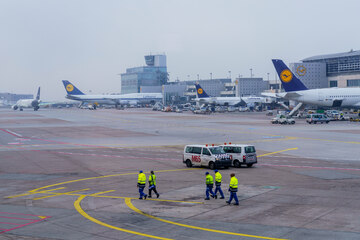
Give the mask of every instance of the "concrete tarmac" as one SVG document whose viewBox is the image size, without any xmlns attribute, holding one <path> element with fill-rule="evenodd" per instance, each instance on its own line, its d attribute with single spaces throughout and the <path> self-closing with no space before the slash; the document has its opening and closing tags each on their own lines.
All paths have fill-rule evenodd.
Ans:
<svg viewBox="0 0 360 240">
<path fill-rule="evenodd" d="M 195 115 L 190 112 L 178 113 L 155 112 L 148 109 L 128 109 L 124 110 L 104 109 L 93 111 L 78 109 L 41 109 L 37 112 L 26 110 L 22 112 L 0 108 L 0 239 L 22 239 L 26 240 L 53 239 L 71 240 L 84 239 L 210 239 L 312 239 L 360 239 L 360 123 L 345 122 L 311 125 L 300 119 L 293 125 L 272 125 L 266 113 L 217 113 L 210 115 Z M 186 168 L 182 161 L 183 148 L 187 144 L 222 144 L 226 142 L 254 144 L 257 150 L 258 163 L 252 167 L 221 169 L 225 199 L 211 199 L 205 202 L 205 172 L 211 170 L 204 168 Z M 160 197 L 140 201 L 136 185 L 138 170 L 143 170 L 147 176 L 152 169 L 157 176 L 157 187 Z M 239 181 L 239 206 L 225 204 L 229 196 L 227 189 L 231 173 L 235 173 Z"/>
</svg>

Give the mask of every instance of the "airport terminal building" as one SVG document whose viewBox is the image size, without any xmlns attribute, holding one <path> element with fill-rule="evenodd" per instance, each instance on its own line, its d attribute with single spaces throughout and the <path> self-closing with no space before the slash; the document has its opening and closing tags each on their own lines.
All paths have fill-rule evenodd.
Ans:
<svg viewBox="0 0 360 240">
<path fill-rule="evenodd" d="M 126 73 L 121 74 L 121 94 L 134 93 L 147 93 L 151 92 L 154 93 L 158 92 L 158 93 L 162 92 L 162 86 L 168 82 L 168 77 L 166 61 L 166 55 L 146 55 L 145 58 L 146 66 L 137 67 L 131 68 L 126 69 Z"/>
<path fill-rule="evenodd" d="M 299 76 L 302 81 L 304 79 L 304 84 L 310 88 L 316 88 L 311 86 L 316 85 L 320 87 L 337 87 L 341 88 L 348 87 L 360 87 L 360 51 L 352 51 L 342 53 L 321 55 L 317 56 L 310 57 L 302 60 L 302 63 L 297 63 L 291 64 L 293 71 Z M 325 77 L 327 80 L 327 85 L 325 86 L 324 82 Z"/>
</svg>

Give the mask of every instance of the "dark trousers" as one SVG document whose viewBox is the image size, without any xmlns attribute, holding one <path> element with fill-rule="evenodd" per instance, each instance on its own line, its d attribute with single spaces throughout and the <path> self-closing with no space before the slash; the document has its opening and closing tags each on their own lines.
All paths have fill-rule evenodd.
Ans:
<svg viewBox="0 0 360 240">
<path fill-rule="evenodd" d="M 158 193 L 156 189 L 156 185 L 152 185 L 150 186 L 149 187 L 149 197 L 151 197 L 151 193 L 153 190 L 155 194 L 158 195 Z"/>
<path fill-rule="evenodd" d="M 218 183 L 214 186 L 217 186 L 215 188 L 214 195 L 217 195 L 218 190 L 222 198 L 224 198 L 224 196 L 223 192 L 221 188 L 221 182 L 219 185 Z"/>
<path fill-rule="evenodd" d="M 206 198 L 209 198 L 209 192 L 213 197 L 215 195 L 212 189 L 213 189 L 213 185 L 207 185 L 206 188 Z"/>
<path fill-rule="evenodd" d="M 144 191 L 144 187 L 139 187 L 139 192 L 141 200 L 143 197 L 148 196 L 142 191 Z"/>
<path fill-rule="evenodd" d="M 233 198 L 234 198 L 236 204 L 240 203 L 239 202 L 237 196 L 237 192 L 230 191 L 230 197 L 228 201 L 230 204 Z"/>
</svg>

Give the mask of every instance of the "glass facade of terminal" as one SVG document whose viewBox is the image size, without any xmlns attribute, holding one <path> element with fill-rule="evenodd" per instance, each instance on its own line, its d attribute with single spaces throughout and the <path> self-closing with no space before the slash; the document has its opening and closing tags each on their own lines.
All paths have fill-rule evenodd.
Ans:
<svg viewBox="0 0 360 240">
<path fill-rule="evenodd" d="M 125 71 L 127 72 L 121 75 L 121 90 L 122 94 L 131 93 L 137 93 L 141 92 L 141 86 L 161 86 L 167 83 L 168 78 L 167 71 L 167 67 L 156 67 L 144 66 L 140 67 L 130 68 Z"/>
<path fill-rule="evenodd" d="M 347 73 L 360 72 L 360 55 L 356 55 L 358 56 L 352 56 L 333 58 L 316 59 L 312 60 L 304 60 L 304 62 L 321 62 L 326 63 L 327 69 L 327 76 L 342 73 Z"/>
</svg>

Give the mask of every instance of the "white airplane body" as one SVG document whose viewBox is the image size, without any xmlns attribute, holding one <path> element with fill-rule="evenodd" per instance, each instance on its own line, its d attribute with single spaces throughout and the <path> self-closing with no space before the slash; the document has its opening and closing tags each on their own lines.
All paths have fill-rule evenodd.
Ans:
<svg viewBox="0 0 360 240">
<path fill-rule="evenodd" d="M 265 103 L 265 98 L 263 97 L 257 97 L 253 96 L 247 97 L 210 97 L 199 84 L 195 84 L 196 88 L 196 96 L 197 96 L 194 100 L 200 103 L 213 105 L 228 106 L 239 106 L 244 103 L 248 104 L 261 103 Z"/>
<path fill-rule="evenodd" d="M 83 93 L 67 80 L 63 80 L 64 86 L 67 92 L 66 98 L 73 100 L 81 101 L 83 103 L 85 102 L 95 104 L 118 105 L 135 105 L 141 103 L 145 104 L 148 103 L 154 103 L 162 100 L 162 93 L 135 93 L 116 95 L 88 95 Z"/>
<path fill-rule="evenodd" d="M 20 109 L 18 110 L 23 111 L 23 108 L 33 108 L 35 112 L 36 111 L 39 109 L 39 105 L 41 101 L 40 98 L 40 86 L 38 89 L 37 95 L 35 99 L 21 99 L 17 101 L 15 105 L 14 105 L 11 107 L 15 110 Z"/>
<path fill-rule="evenodd" d="M 279 76 L 283 86 L 286 92 L 276 93 L 262 93 L 262 95 L 270 97 L 277 97 L 296 101 L 302 103 L 327 107 L 360 107 L 360 88 L 333 88 L 311 89 L 307 89 L 306 87 L 291 71 L 281 60 L 274 59 L 276 60 L 272 60 L 275 67 Z"/>
</svg>

